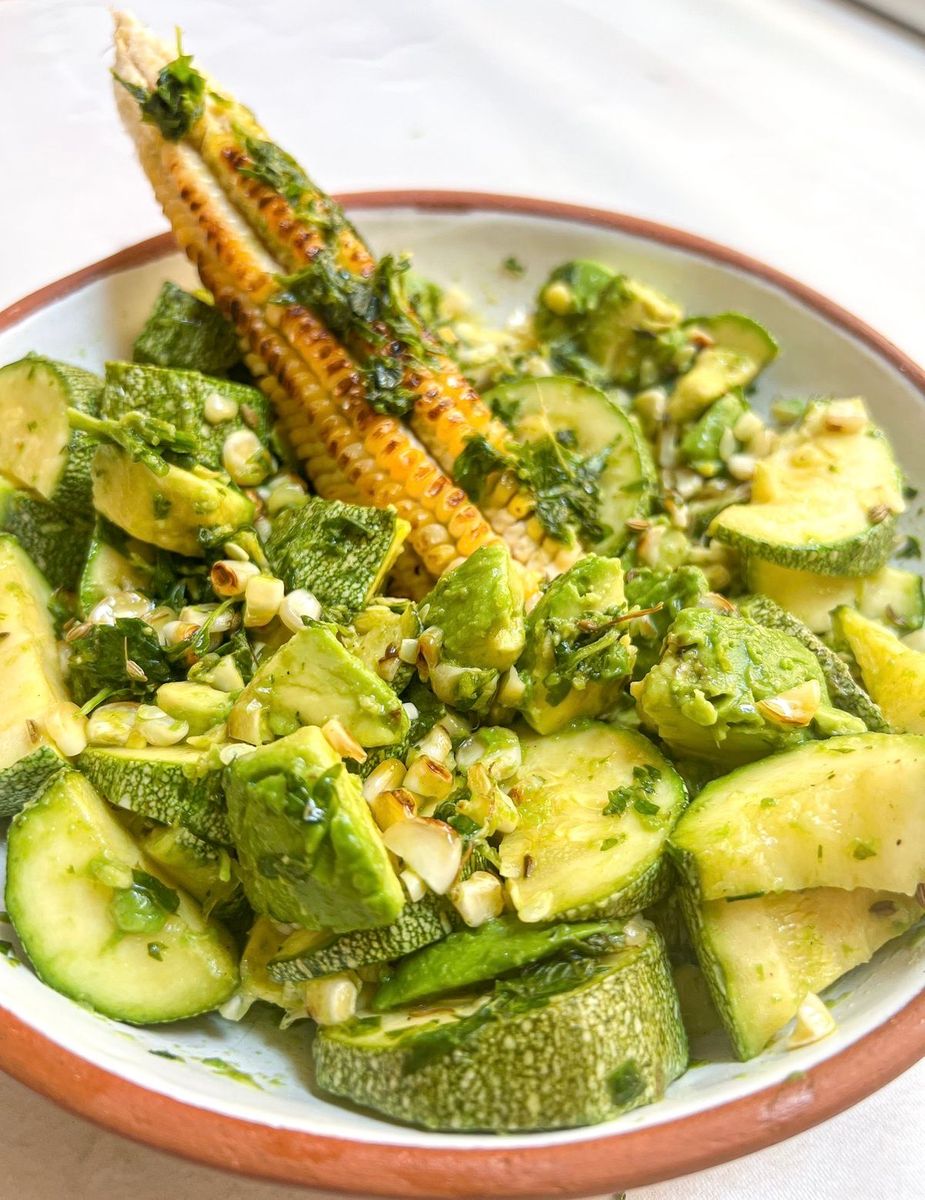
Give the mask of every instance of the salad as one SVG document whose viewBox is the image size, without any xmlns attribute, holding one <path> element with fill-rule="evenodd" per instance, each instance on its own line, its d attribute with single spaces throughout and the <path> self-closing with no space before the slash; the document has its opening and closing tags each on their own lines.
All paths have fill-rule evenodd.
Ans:
<svg viewBox="0 0 925 1200">
<path fill-rule="evenodd" d="M 23 951 L 44 983 L 113 1020 L 146 1025 L 216 1012 L 234 1022 L 257 1003 L 273 1005 L 323 1093 L 426 1128 L 503 1131 L 585 1126 L 656 1100 L 689 1065 L 688 1038 L 715 1027 L 742 1060 L 824 1038 L 835 1022 L 819 993 L 921 919 L 925 900 L 925 611 L 916 544 L 896 531 L 908 494 L 890 444 L 860 398 L 778 397 L 766 419 L 749 400 L 778 343 L 746 314 L 687 315 L 676 300 L 609 264 L 575 259 L 553 270 L 523 315 L 492 329 L 457 291 L 418 277 L 406 259 L 374 257 L 344 213 L 192 59 L 117 16 L 117 103 L 160 202 L 204 285 L 196 294 L 165 283 L 127 361 L 107 363 L 103 377 L 35 354 L 0 368 L 0 563 L 6 599 L 0 613 L 0 815 L 9 820 L 6 907 Z"/>
</svg>

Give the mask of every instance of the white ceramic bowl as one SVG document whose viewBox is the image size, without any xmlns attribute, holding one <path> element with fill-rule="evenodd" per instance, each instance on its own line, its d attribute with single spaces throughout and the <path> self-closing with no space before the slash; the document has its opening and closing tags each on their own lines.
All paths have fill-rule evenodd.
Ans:
<svg viewBox="0 0 925 1200">
<path fill-rule="evenodd" d="M 280 1034 L 269 1009 L 259 1006 L 238 1026 L 213 1016 L 162 1028 L 134 1029 L 93 1014 L 43 986 L 25 965 L 0 957 L 0 1066 L 83 1114 L 134 1137 L 223 1167 L 331 1188 L 400 1196 L 577 1195 L 646 1183 L 731 1158 L 790 1135 L 854 1102 L 915 1061 L 925 1051 L 925 939 L 912 931 L 831 989 L 838 1033 L 801 1051 L 771 1050 L 744 1066 L 718 1041 L 660 1102 L 604 1125 L 572 1131 L 501 1137 L 420 1132 L 331 1102 L 312 1092 L 308 1030 L 303 1024 Z M 783 351 L 760 381 L 761 401 L 780 393 L 863 395 L 893 439 L 912 482 L 925 482 L 925 376 L 894 348 L 836 307 L 767 268 L 695 238 L 630 218 L 511 198 L 432 193 L 351 196 L 350 208 L 377 250 L 414 251 L 417 269 L 443 283 L 459 283 L 487 312 L 500 318 L 528 303 L 550 266 L 575 256 L 598 258 L 664 289 L 691 313 L 741 309 L 771 328 Z M 195 275 L 164 235 L 44 290 L 0 315 L 0 363 L 34 350 L 96 369 L 108 358 L 125 357 L 164 279 L 192 285 Z M 525 277 L 513 280 L 500 264 L 512 254 L 527 267 Z"/>
</svg>

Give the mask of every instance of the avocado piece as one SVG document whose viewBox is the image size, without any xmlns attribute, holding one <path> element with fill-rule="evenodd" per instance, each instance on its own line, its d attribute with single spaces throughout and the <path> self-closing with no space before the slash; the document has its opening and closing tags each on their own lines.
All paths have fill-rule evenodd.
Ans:
<svg viewBox="0 0 925 1200">
<path fill-rule="evenodd" d="M 241 363 L 241 353 L 234 329 L 216 308 L 167 280 L 155 300 L 154 306 L 133 346 L 133 359 L 138 363 L 196 371 L 212 376 L 223 374 Z"/>
<path fill-rule="evenodd" d="M 308 928 L 340 932 L 386 925 L 395 920 L 404 905 L 404 894 L 363 796 L 359 779 L 349 773 L 318 727 L 308 727 L 232 761 L 225 774 L 228 816 L 236 846 L 244 888 L 254 911 Z"/>
<path fill-rule="evenodd" d="M 434 996 L 452 994 L 475 983 L 483 982 L 549 957 L 560 951 L 596 945 L 599 953 L 606 945 L 615 948 L 622 944 L 623 924 L 601 921 L 543 925 L 525 924 L 512 914 L 490 920 L 476 929 L 459 930 L 399 961 L 379 984 L 372 1002 L 374 1011 L 383 1011 Z"/>
<path fill-rule="evenodd" d="M 797 746 L 812 738 L 859 732 L 863 722 L 832 707 L 824 675 L 814 654 L 790 635 L 756 625 L 749 620 L 703 608 L 685 608 L 669 629 L 661 659 L 643 679 L 631 687 L 643 725 L 655 730 L 674 753 L 731 767 Z M 812 680 L 818 685 L 821 699 L 814 718 L 808 722 L 786 723 L 758 705 Z"/>
<path fill-rule="evenodd" d="M 631 612 L 644 612 L 643 616 L 625 623 L 625 629 L 637 650 L 633 669 L 633 679 L 640 680 L 658 661 L 663 641 L 670 625 L 682 609 L 694 606 L 710 589 L 707 579 L 699 568 L 683 564 L 671 571 L 657 570 L 647 567 L 632 567 L 623 575 L 627 609 Z"/>
<path fill-rule="evenodd" d="M 429 672 L 430 685 L 439 699 L 463 711 L 485 712 L 493 699 L 501 672 L 513 665 L 524 647 L 524 604 L 523 589 L 518 569 L 504 545 L 492 544 L 481 548 L 452 570 L 442 576 L 420 606 L 419 617 L 423 629 L 438 629 L 441 639 L 438 662 Z"/>
<path fill-rule="evenodd" d="M 777 354 L 779 346 L 771 334 L 761 325 L 740 313 L 730 312 L 708 317 L 691 318 L 683 328 L 695 334 L 705 335 L 709 342 L 700 352 L 689 370 L 678 378 L 669 401 L 669 415 L 676 423 L 694 420 L 716 400 L 734 389 L 749 385 L 759 373 Z"/>
<path fill-rule="evenodd" d="M 583 331 L 584 346 L 591 359 L 600 365 L 618 385 L 635 387 L 638 383 L 641 360 L 655 349 L 654 336 L 666 333 L 677 326 L 683 315 L 681 307 L 659 291 L 626 275 L 617 275 L 603 289 Z"/>
<path fill-rule="evenodd" d="M 231 709 L 227 726 L 231 737 L 257 745 L 291 733 L 303 725 L 324 725 L 330 718 L 338 718 L 360 745 L 366 747 L 393 745 L 407 736 L 410 720 L 394 690 L 339 643 L 331 626 L 315 624 L 297 632 L 260 666 Z"/>
<path fill-rule="evenodd" d="M 206 916 L 213 915 L 227 924 L 229 913 L 243 906 L 230 903 L 237 894 L 241 894 L 241 886 L 230 856 L 225 848 L 205 841 L 181 826 L 156 826 L 141 838 L 141 848 L 147 856 L 161 867 L 170 880 L 189 893 L 201 905 Z"/>
<path fill-rule="evenodd" d="M 526 620 L 525 648 L 516 668 L 526 688 L 518 707 L 529 724 L 539 733 L 552 733 L 581 717 L 597 717 L 612 710 L 631 674 L 635 652 L 622 620 L 626 611 L 622 570 L 618 559 L 588 555 L 551 583 Z"/>
<path fill-rule="evenodd" d="M 233 697 L 206 684 L 187 681 L 172 681 L 161 685 L 156 692 L 156 704 L 172 717 L 188 724 L 190 734 L 199 735 L 226 721 L 233 705 Z"/>
<path fill-rule="evenodd" d="M 616 277 L 613 269 L 591 260 L 578 259 L 560 265 L 553 270 L 541 288 L 537 300 L 534 323 L 537 336 L 542 342 L 551 343 L 570 337 L 581 327 L 589 315 L 596 307 L 606 287 Z"/>
<path fill-rule="evenodd" d="M 732 430 L 740 418 L 749 411 L 749 406 L 739 391 L 733 391 L 715 401 L 685 433 L 680 444 L 681 456 L 694 469 L 707 478 L 718 475 L 725 467 L 720 454 L 720 445 L 726 430 Z"/>
<path fill-rule="evenodd" d="M 191 557 L 202 557 L 204 553 L 199 530 L 227 526 L 234 528 L 249 523 L 253 515 L 253 504 L 245 495 L 208 473 L 203 475 L 166 462 L 164 474 L 156 474 L 144 463 L 133 460 L 125 450 L 115 445 L 102 444 L 97 447 L 92 464 L 94 506 L 106 518 L 133 536 L 167 550 Z"/>
</svg>

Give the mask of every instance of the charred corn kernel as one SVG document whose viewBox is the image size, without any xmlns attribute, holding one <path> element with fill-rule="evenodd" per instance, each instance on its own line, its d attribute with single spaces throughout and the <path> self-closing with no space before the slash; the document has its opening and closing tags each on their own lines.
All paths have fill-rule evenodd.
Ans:
<svg viewBox="0 0 925 1200">
<path fill-rule="evenodd" d="M 87 719 L 76 704 L 69 702 L 60 702 L 45 713 L 42 723 L 46 734 L 64 757 L 73 757 L 81 753 L 88 745 Z"/>
<path fill-rule="evenodd" d="M 414 796 L 406 789 L 400 787 L 390 790 L 379 791 L 369 802 L 371 814 L 380 830 L 385 831 L 398 822 L 414 818 L 417 811 L 417 804 Z"/>
<path fill-rule="evenodd" d="M 405 868 L 398 874 L 410 902 L 416 902 L 422 899 L 426 893 L 426 887 L 423 881 L 418 874 L 409 868 Z"/>
<path fill-rule="evenodd" d="M 477 871 L 457 884 L 450 890 L 449 897 L 453 905 L 467 926 L 475 928 L 500 915 L 504 907 L 504 897 L 502 883 L 498 877 L 487 871 Z"/>
<path fill-rule="evenodd" d="M 445 764 L 452 751 L 452 740 L 445 728 L 438 724 L 433 727 L 419 742 L 412 753 L 415 757 L 424 756 L 440 764 Z"/>
<path fill-rule="evenodd" d="M 833 1015 L 818 995 L 809 992 L 797 1011 L 795 1027 L 787 1042 L 788 1049 L 793 1049 L 813 1044 L 837 1030 L 837 1024 Z"/>
<path fill-rule="evenodd" d="M 775 696 L 757 702 L 756 707 L 759 713 L 766 719 L 781 725 L 797 727 L 807 727 L 814 718 L 821 704 L 821 685 L 814 678 Z"/>
<path fill-rule="evenodd" d="M 363 782 L 363 796 L 370 803 L 382 792 L 396 789 L 400 787 L 404 779 L 406 769 L 404 764 L 397 758 L 390 758 L 384 760 L 375 767 Z"/>
<path fill-rule="evenodd" d="M 225 440 L 222 447 L 222 464 L 233 481 L 240 486 L 249 487 L 261 484 L 273 470 L 272 458 L 259 439 L 252 431 L 244 429 L 231 433 Z"/>
<path fill-rule="evenodd" d="M 114 702 L 98 706 L 87 719 L 87 738 L 89 743 L 95 745 L 124 746 L 135 726 L 138 704 L 126 702 Z"/>
<path fill-rule="evenodd" d="M 330 718 L 321 728 L 322 733 L 329 744 L 342 758 L 349 758 L 354 761 L 361 763 L 365 761 L 367 757 L 365 750 L 349 732 L 338 718 Z"/>
<path fill-rule="evenodd" d="M 232 560 L 218 560 L 212 566 L 210 572 L 210 579 L 213 589 L 217 595 L 224 597 L 238 597 L 244 595 L 248 580 L 260 574 L 259 567 L 254 563 Z"/>
<path fill-rule="evenodd" d="M 453 775 L 446 766 L 425 754 L 422 754 L 415 758 L 407 770 L 404 781 L 404 787 L 421 796 L 432 799 L 444 799 L 453 789 Z"/>
<path fill-rule="evenodd" d="M 234 419 L 238 414 L 238 403 L 232 398 L 213 391 L 205 400 L 203 411 L 206 421 L 214 425 L 225 423 Z"/>
<path fill-rule="evenodd" d="M 359 988 L 355 980 L 346 974 L 329 976 L 307 982 L 304 986 L 304 997 L 306 1010 L 312 1019 L 319 1025 L 326 1026 L 339 1024 L 348 1021 L 355 1015 Z"/>
<path fill-rule="evenodd" d="M 431 818 L 414 817 L 392 824 L 383 834 L 384 845 L 422 878 L 426 885 L 438 895 L 446 895 L 459 872 L 462 856 L 462 842 L 458 834 L 444 822 Z"/>
<path fill-rule="evenodd" d="M 398 657 L 401 662 L 413 665 L 417 661 L 419 653 L 419 639 L 415 638 L 403 638 L 400 643 L 398 653 Z"/>
<path fill-rule="evenodd" d="M 272 576 L 258 574 L 247 581 L 245 590 L 244 625 L 248 628 L 260 627 L 266 625 L 277 615 L 285 593 L 283 581 Z"/>
<path fill-rule="evenodd" d="M 144 739 L 147 744 L 156 747 L 165 747 L 175 745 L 184 740 L 189 732 L 188 722 L 172 718 L 159 707 L 152 705 L 140 705 L 138 709 L 135 729 Z"/>
<path fill-rule="evenodd" d="M 306 589 L 296 589 L 286 594 L 279 607 L 278 615 L 284 626 L 292 632 L 297 632 L 306 626 L 305 618 L 314 621 L 320 620 L 322 615 L 322 606 L 315 596 Z"/>
</svg>

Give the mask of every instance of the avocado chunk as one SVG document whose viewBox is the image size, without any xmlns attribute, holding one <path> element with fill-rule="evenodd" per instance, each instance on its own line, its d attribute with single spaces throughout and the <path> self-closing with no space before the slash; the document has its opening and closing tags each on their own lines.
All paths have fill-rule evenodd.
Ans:
<svg viewBox="0 0 925 1200">
<path fill-rule="evenodd" d="M 163 474 L 156 474 L 144 463 L 133 460 L 125 450 L 115 445 L 100 444 L 92 462 L 93 502 L 98 512 L 134 537 L 185 556 L 202 557 L 204 552 L 199 536 L 200 530 L 226 526 L 233 528 L 249 523 L 253 515 L 253 504 L 245 495 L 215 477 L 167 463 Z"/>
<path fill-rule="evenodd" d="M 255 911 L 308 928 L 342 932 L 390 924 L 405 904 L 403 892 L 363 796 L 359 779 L 349 774 L 319 729 L 310 726 L 233 761 L 225 772 L 228 813 L 246 893 Z"/>
<path fill-rule="evenodd" d="M 348 620 L 367 605 L 380 589 L 400 552 L 411 527 L 390 508 L 383 509 L 348 504 L 315 496 L 308 498 L 304 505 L 285 510 L 275 518 L 267 544 L 267 554 L 275 574 L 284 580 L 287 590 L 304 588 L 312 592 L 332 619 Z"/>
<path fill-rule="evenodd" d="M 846 643 L 860 671 L 865 687 L 891 726 L 899 732 L 925 734 L 925 654 L 905 646 L 893 632 L 848 607 L 838 607 L 833 614 L 835 635 Z"/>
<path fill-rule="evenodd" d="M 601 921 L 547 925 L 525 924 L 511 914 L 490 920 L 476 929 L 460 930 L 400 961 L 385 976 L 377 988 L 372 1005 L 374 1010 L 383 1011 L 434 996 L 452 994 L 473 984 L 487 981 L 566 950 L 595 947 L 600 951 L 606 946 L 616 949 L 622 942 L 622 924 Z"/>
<path fill-rule="evenodd" d="M 317 623 L 297 632 L 260 666 L 234 704 L 228 719 L 229 736 L 258 745 L 291 733 L 305 725 L 323 726 L 330 718 L 338 718 L 360 745 L 366 747 L 393 745 L 407 736 L 410 720 L 394 690 L 340 644 L 331 627 Z"/>
<path fill-rule="evenodd" d="M 626 275 L 617 275 L 605 287 L 587 321 L 583 338 L 586 351 L 593 361 L 599 364 L 619 386 L 638 387 L 641 360 L 655 349 L 655 335 L 667 333 L 678 325 L 683 314 L 680 306 L 659 291 Z"/>
<path fill-rule="evenodd" d="M 923 913 L 914 898 L 865 888 L 849 890 L 823 887 L 736 900 L 713 900 L 700 905 L 687 889 L 681 889 L 685 913 L 711 995 L 738 1057 L 746 1061 L 762 1051 L 771 1038 L 793 1018 L 808 993 L 818 993 L 851 969 L 867 961 L 883 945 L 915 924 Z"/>
<path fill-rule="evenodd" d="M 552 733 L 581 717 L 598 717 L 613 709 L 631 674 L 635 652 L 622 620 L 626 611 L 622 572 L 619 560 L 589 555 L 551 582 L 527 618 L 525 647 L 517 668 L 526 689 L 517 707 L 531 726 L 539 733 Z"/>
<path fill-rule="evenodd" d="M 199 735 L 224 722 L 233 708 L 233 700 L 231 696 L 206 684 L 188 681 L 171 681 L 161 685 L 156 692 L 156 705 L 173 718 L 188 723 L 190 734 Z"/>
<path fill-rule="evenodd" d="M 234 329 L 216 308 L 167 280 L 163 285 L 143 328 L 133 346 L 134 362 L 201 372 L 212 376 L 223 374 L 241 363 L 241 353 Z"/>
<path fill-rule="evenodd" d="M 720 452 L 720 445 L 726 431 L 733 429 L 740 417 L 749 411 L 749 406 L 739 392 L 730 392 L 714 402 L 686 432 L 680 443 L 681 454 L 686 462 L 696 471 L 708 478 L 718 474 L 725 468 Z"/>
<path fill-rule="evenodd" d="M 661 1096 L 666 1086 L 687 1066 L 687 1044 L 661 939 L 653 929 L 643 943 L 597 957 L 552 959 L 534 965 L 474 997 L 422 1008 L 404 1009 L 319 1030 L 313 1044 L 316 1078 L 320 1088 L 404 1121 L 434 1129 L 516 1131 L 571 1127 L 604 1121 Z"/>
<path fill-rule="evenodd" d="M 442 576 L 419 607 L 419 619 L 425 630 L 436 629 L 440 639 L 439 662 L 430 669 L 430 684 L 439 699 L 463 711 L 486 711 L 493 699 L 501 672 L 513 665 L 524 647 L 524 606 L 523 589 L 518 570 L 506 548 L 499 543 L 482 547 L 456 567 Z"/>
<path fill-rule="evenodd" d="M 643 613 L 637 618 L 626 622 L 624 626 L 636 650 L 632 677 L 639 681 L 658 661 L 663 641 L 672 622 L 682 609 L 695 606 L 710 589 L 708 581 L 700 568 L 684 565 L 671 571 L 657 570 L 647 567 L 633 567 L 624 573 L 624 586 L 627 611 Z"/>
<path fill-rule="evenodd" d="M 172 881 L 191 895 L 202 907 L 206 916 L 214 914 L 219 920 L 227 921 L 228 916 L 237 906 L 229 903 L 235 895 L 241 893 L 241 886 L 228 851 L 224 848 L 205 841 L 181 826 L 156 826 L 141 839 L 143 852 L 159 866 Z"/>
<path fill-rule="evenodd" d="M 196 461 L 210 469 L 223 470 L 223 447 L 229 435 L 244 430 L 251 430 L 263 445 L 267 445 L 269 437 L 269 402 L 262 392 L 246 385 L 212 377 L 197 370 L 178 370 L 138 363 L 108 362 L 106 366 L 106 380 L 101 403 L 103 417 L 117 419 L 130 412 L 143 412 L 196 437 Z"/>
<path fill-rule="evenodd" d="M 686 801 L 685 789 L 673 767 L 643 735 L 600 722 L 584 721 L 553 735 L 525 737 L 522 741 L 523 761 L 510 794 L 517 799 L 519 821 L 515 830 L 504 835 L 500 848 L 500 867 L 512 903 L 521 920 L 532 923 L 564 917 L 568 919 L 627 916 L 654 902 L 664 892 L 668 877 L 663 853 L 668 837 Z"/>
<path fill-rule="evenodd" d="M 715 401 L 734 389 L 749 385 L 763 368 L 776 356 L 779 347 L 771 334 L 755 321 L 739 313 L 730 312 L 708 317 L 693 318 L 685 323 L 685 330 L 709 342 L 701 350 L 690 369 L 678 378 L 669 401 L 669 415 L 676 423 L 694 420 Z"/>
<path fill-rule="evenodd" d="M 747 619 L 702 608 L 687 608 L 680 613 L 669 630 L 661 658 L 643 680 L 631 686 L 641 719 L 677 754 L 728 766 L 744 763 L 795 746 L 813 738 L 860 731 L 863 721 L 831 707 L 825 679 L 816 657 L 790 635 L 758 626 Z M 810 683 L 807 697 L 798 692 L 788 704 L 790 691 Z"/>
</svg>

